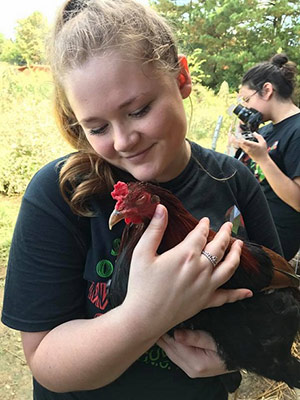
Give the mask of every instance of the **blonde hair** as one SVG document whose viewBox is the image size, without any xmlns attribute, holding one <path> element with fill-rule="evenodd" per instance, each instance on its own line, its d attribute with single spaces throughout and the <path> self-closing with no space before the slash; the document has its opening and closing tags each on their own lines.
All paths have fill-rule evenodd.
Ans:
<svg viewBox="0 0 300 400">
<path fill-rule="evenodd" d="M 71 70 L 82 66 L 89 58 L 105 54 L 116 50 L 128 55 L 132 59 L 140 60 L 144 63 L 155 63 L 155 67 L 173 73 L 179 72 L 178 54 L 172 30 L 165 20 L 149 7 L 144 6 L 133 0 L 70 0 L 65 2 L 58 12 L 51 39 L 48 46 L 49 57 L 54 83 L 54 110 L 59 129 L 67 140 L 78 152 L 69 157 L 62 167 L 60 175 L 60 188 L 65 199 L 70 205 L 73 211 L 81 215 L 91 215 L 86 201 L 93 195 L 110 189 L 114 181 L 110 165 L 99 157 L 91 147 L 68 102 L 64 89 L 64 77 Z"/>
</svg>

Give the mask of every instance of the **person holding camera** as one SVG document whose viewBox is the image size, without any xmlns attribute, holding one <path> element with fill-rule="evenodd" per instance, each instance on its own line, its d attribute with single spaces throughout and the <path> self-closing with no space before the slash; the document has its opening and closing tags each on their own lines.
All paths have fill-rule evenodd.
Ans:
<svg viewBox="0 0 300 400">
<path fill-rule="evenodd" d="M 287 260 L 292 259 L 300 248 L 300 119 L 300 109 L 294 104 L 292 97 L 295 86 L 296 65 L 284 54 L 275 54 L 270 61 L 259 63 L 247 71 L 243 78 L 239 94 L 242 99 L 242 103 L 248 110 L 261 112 L 262 122 L 271 121 L 271 123 L 259 129 L 259 133 L 253 132 L 254 140 L 250 140 L 242 134 L 240 138 L 233 138 L 233 144 L 244 152 L 240 160 L 250 168 L 260 183 L 268 202 L 281 242 L 284 255 Z"/>
</svg>

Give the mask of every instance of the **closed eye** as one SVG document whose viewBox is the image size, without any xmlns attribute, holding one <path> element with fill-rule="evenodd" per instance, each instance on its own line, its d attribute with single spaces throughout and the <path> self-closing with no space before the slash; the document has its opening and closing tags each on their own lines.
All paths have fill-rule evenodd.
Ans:
<svg viewBox="0 0 300 400">
<path fill-rule="evenodd" d="M 128 117 L 139 119 L 137 118 L 141 118 L 146 115 L 147 115 L 151 108 L 150 104 L 147 104 L 147 105 L 139 109 L 134 112 L 127 114 L 130 116 Z M 90 129 L 89 132 L 90 135 L 102 135 L 106 133 L 108 129 L 109 125 L 110 124 L 106 124 L 102 126 L 97 128 Z"/>
<path fill-rule="evenodd" d="M 148 105 L 147 105 L 142 108 L 135 111 L 136 112 L 129 113 L 129 116 L 133 118 L 140 118 L 146 115 L 150 110 L 151 108 L 149 103 Z"/>
<path fill-rule="evenodd" d="M 106 124 L 103 126 L 98 128 L 90 129 L 89 131 L 90 135 L 100 135 L 105 134 L 108 128 L 108 124 Z"/>
<path fill-rule="evenodd" d="M 143 205 L 141 204 L 145 203 L 146 199 L 147 199 L 145 195 L 140 196 L 136 201 L 137 206 L 138 205 Z"/>
</svg>

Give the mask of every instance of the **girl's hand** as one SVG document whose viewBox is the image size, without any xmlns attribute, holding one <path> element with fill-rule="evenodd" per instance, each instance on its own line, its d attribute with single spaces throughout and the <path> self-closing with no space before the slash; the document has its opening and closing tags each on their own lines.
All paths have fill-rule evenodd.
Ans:
<svg viewBox="0 0 300 400">
<path fill-rule="evenodd" d="M 269 156 L 268 153 L 267 144 L 264 138 L 259 134 L 255 132 L 253 132 L 253 136 L 257 139 L 258 142 L 243 139 L 243 138 L 236 139 L 232 139 L 234 146 L 237 146 L 241 148 L 253 161 L 258 163 L 260 164 L 266 160 Z"/>
<path fill-rule="evenodd" d="M 218 354 L 216 344 L 210 335 L 206 332 L 202 331 L 182 330 L 175 330 L 174 337 L 173 338 L 166 334 L 159 339 L 157 343 L 165 352 L 169 358 L 187 374 L 190 378 L 208 377 L 228 373 L 225 364 Z"/>
<path fill-rule="evenodd" d="M 140 323 L 146 325 L 157 338 L 179 323 L 191 317 L 203 309 L 242 299 L 253 295 L 249 289 L 224 290 L 218 288 L 226 282 L 233 274 L 239 264 L 242 242 L 236 240 L 223 261 L 218 263 L 216 267 L 200 252 L 204 249 L 221 260 L 229 244 L 232 224 L 225 223 L 212 241 L 206 244 L 209 231 L 209 222 L 208 218 L 203 218 L 195 228 L 180 244 L 160 255 L 156 253 L 160 243 L 167 224 L 167 209 L 163 206 L 158 204 L 156 212 L 149 226 L 140 239 L 133 253 L 126 297 L 122 305 L 125 311 L 135 316 Z"/>
</svg>

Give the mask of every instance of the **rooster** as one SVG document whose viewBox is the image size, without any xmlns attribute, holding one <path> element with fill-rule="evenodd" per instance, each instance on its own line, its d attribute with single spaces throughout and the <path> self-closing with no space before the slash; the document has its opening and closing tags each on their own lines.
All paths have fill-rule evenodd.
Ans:
<svg viewBox="0 0 300 400">
<path fill-rule="evenodd" d="M 300 388 L 300 360 L 291 355 L 291 348 L 300 328 L 300 310 L 299 277 L 285 259 L 273 251 L 263 246 L 244 241 L 239 266 L 231 279 L 221 287 L 226 288 L 250 288 L 255 295 L 251 298 L 217 307 L 203 310 L 188 320 L 181 323 L 177 328 L 205 330 L 215 339 L 218 353 L 225 363 L 228 370 L 238 370 L 230 374 L 221 375 L 220 378 L 229 392 L 235 391 L 241 382 L 240 368 L 277 381 L 283 381 L 292 388 Z M 158 203 L 163 204 L 168 210 L 168 224 L 157 253 L 166 251 L 180 243 L 199 222 L 183 206 L 181 202 L 168 190 L 149 183 L 135 182 L 127 183 L 117 182 L 111 195 L 117 202 L 109 221 L 110 228 L 122 219 L 126 222 L 109 291 L 109 299 L 113 307 L 120 305 L 126 297 L 131 257 L 134 249 L 141 236 L 149 224 Z M 212 240 L 216 233 L 210 229 L 208 242 Z M 227 252 L 236 238 L 232 237 Z"/>
</svg>

